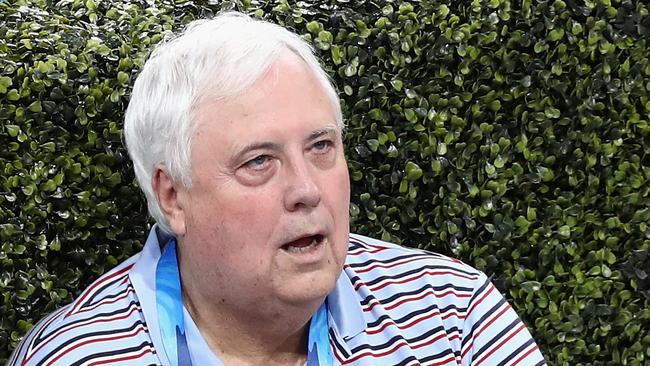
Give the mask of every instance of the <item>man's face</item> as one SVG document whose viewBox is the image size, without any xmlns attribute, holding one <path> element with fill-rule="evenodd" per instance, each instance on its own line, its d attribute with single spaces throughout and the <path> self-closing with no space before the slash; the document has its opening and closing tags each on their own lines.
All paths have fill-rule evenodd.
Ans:
<svg viewBox="0 0 650 366">
<path fill-rule="evenodd" d="M 323 90 L 298 57 L 286 51 L 266 75 L 244 94 L 227 100 L 205 102 L 198 106 L 198 127 L 192 143 L 192 187 L 178 191 L 178 202 L 182 207 L 182 218 L 169 223 L 178 230 L 182 273 L 193 273 L 191 286 L 211 300 L 244 307 L 277 304 L 302 305 L 322 300 L 332 289 L 344 263 L 349 231 L 349 180 L 340 132 L 336 126 L 335 116 Z"/>
</svg>

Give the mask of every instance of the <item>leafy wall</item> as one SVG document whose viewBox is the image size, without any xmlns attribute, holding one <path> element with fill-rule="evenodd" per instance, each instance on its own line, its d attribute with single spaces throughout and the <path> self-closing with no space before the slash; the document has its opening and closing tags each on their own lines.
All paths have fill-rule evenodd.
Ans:
<svg viewBox="0 0 650 366">
<path fill-rule="evenodd" d="M 340 90 L 347 124 L 347 150 L 353 186 L 351 210 L 353 231 L 456 256 L 487 273 L 527 323 L 551 365 L 646 365 L 650 363 L 650 22 L 650 4 L 640 0 L 404 1 L 298 1 L 191 2 L 68 0 L 0 1 L 0 288 L 0 363 L 4 362 L 23 334 L 43 315 L 68 302 L 93 279 L 139 249 L 149 226 L 146 209 L 121 141 L 122 118 L 133 80 L 152 45 L 193 18 L 210 16 L 221 9 L 242 9 L 294 29 L 313 43 Z"/>
</svg>

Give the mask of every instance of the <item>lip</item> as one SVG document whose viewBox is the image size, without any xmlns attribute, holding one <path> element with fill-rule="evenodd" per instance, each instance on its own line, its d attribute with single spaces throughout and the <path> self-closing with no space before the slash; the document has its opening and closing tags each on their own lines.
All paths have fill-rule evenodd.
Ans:
<svg viewBox="0 0 650 366">
<path fill-rule="evenodd" d="M 292 234 L 288 234 L 281 239 L 279 247 L 281 248 L 286 246 L 294 242 L 307 238 L 316 236 L 320 236 L 326 239 L 327 235 L 327 231 L 320 229 L 317 230 L 309 231 L 296 232 Z"/>
<path fill-rule="evenodd" d="M 279 248 L 281 252 L 295 262 L 301 264 L 307 264 L 319 262 L 324 258 L 325 252 L 324 248 L 329 242 L 328 238 L 323 232 L 317 232 L 310 234 L 303 234 L 296 236 L 282 244 Z M 302 246 L 303 250 L 289 250 L 287 247 L 292 243 L 302 241 L 308 238 L 319 241 L 316 243 L 311 243 L 306 246 Z M 313 247 L 306 248 L 311 245 Z"/>
</svg>

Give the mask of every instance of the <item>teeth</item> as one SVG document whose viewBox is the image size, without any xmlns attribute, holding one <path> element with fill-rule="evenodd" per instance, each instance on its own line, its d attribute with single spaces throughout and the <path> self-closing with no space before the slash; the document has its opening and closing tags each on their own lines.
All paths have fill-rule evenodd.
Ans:
<svg viewBox="0 0 650 366">
<path fill-rule="evenodd" d="M 321 242 L 315 238 L 314 238 L 309 245 L 300 247 L 288 245 L 285 249 L 286 250 L 291 253 L 305 253 L 310 251 L 311 250 Z"/>
</svg>

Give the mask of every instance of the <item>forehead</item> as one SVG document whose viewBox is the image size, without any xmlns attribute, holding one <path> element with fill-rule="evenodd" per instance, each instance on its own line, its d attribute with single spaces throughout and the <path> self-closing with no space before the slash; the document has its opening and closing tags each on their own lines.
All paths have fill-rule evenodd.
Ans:
<svg viewBox="0 0 650 366">
<path fill-rule="evenodd" d="M 302 59 L 291 52 L 287 51 L 279 55 L 277 59 L 270 67 L 248 90 L 238 95 L 226 98 L 206 99 L 196 106 L 196 132 L 194 138 L 200 141 L 202 135 L 210 134 L 213 140 L 218 137 L 222 144 L 235 145 L 248 142 L 252 139 L 271 139 L 285 137 L 290 132 L 306 135 L 330 125 L 338 126 L 334 109 L 323 86 Z"/>
</svg>

